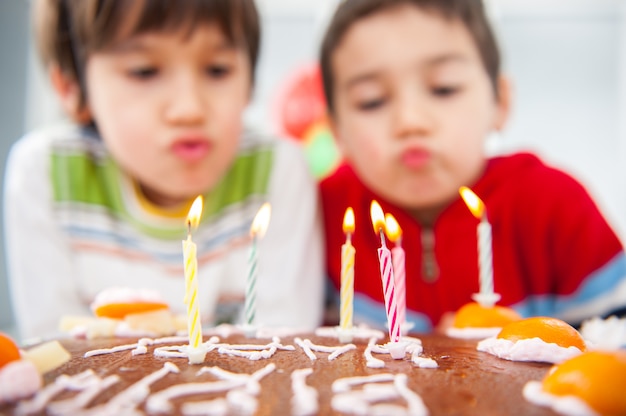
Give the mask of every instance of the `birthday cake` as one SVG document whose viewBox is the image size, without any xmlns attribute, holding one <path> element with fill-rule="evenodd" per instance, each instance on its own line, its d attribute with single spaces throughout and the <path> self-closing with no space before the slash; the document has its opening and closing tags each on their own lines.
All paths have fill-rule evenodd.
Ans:
<svg viewBox="0 0 626 416">
<path fill-rule="evenodd" d="M 402 338 L 407 347 L 404 359 L 393 359 L 385 349 L 383 334 L 377 331 L 365 330 L 350 343 L 339 343 L 334 328 L 321 328 L 316 333 L 296 334 L 285 331 L 259 331 L 256 338 L 247 338 L 237 327 L 220 326 L 204 334 L 205 358 L 201 364 L 189 364 L 185 351 L 188 338 L 176 337 L 129 339 L 67 339 L 60 341 L 72 356 L 68 362 L 44 375 L 43 386 L 35 395 L 7 405 L 0 405 L 0 414 L 171 414 L 175 415 L 224 414 L 288 415 L 293 414 L 453 414 L 457 415 L 508 414 L 555 415 L 552 411 L 523 399 L 523 390 L 526 382 L 543 380 L 551 366 L 545 363 L 508 361 L 477 350 L 475 341 L 433 334 Z"/>
</svg>

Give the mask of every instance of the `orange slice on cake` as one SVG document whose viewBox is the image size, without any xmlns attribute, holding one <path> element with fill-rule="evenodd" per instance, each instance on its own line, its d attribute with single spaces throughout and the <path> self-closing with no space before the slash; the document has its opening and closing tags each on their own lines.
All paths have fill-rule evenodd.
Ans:
<svg viewBox="0 0 626 416">
<path fill-rule="evenodd" d="M 21 356 L 19 349 L 15 342 L 7 335 L 0 332 L 0 368 L 12 361 L 20 360 Z"/>
<path fill-rule="evenodd" d="M 557 318 L 545 317 L 533 317 L 509 324 L 502 328 L 497 338 L 510 340 L 514 342 L 525 339 L 534 338 L 539 338 L 547 343 L 553 343 L 565 348 L 571 347 L 575 347 L 582 351 L 586 351 L 586 344 L 579 332 L 569 324 Z"/>
<path fill-rule="evenodd" d="M 510 308 L 496 305 L 489 307 L 483 306 L 475 302 L 471 302 L 466 304 L 457 311 L 453 324 L 455 328 L 463 328 L 472 327 L 477 328 L 502 327 L 508 324 L 523 319 L 515 310 Z"/>
<path fill-rule="evenodd" d="M 169 309 L 168 304 L 160 298 L 159 294 L 153 291 L 142 289 L 120 288 L 111 288 L 103 291 L 98 294 L 91 306 L 92 311 L 96 316 L 117 319 L 124 319 L 127 315 L 143 313 L 166 309 Z"/>
<path fill-rule="evenodd" d="M 503 327 L 496 337 L 488 338 L 480 341 L 477 347 L 478 350 L 490 353 L 504 359 L 515 361 L 530 361 L 554 363 L 559 363 L 576 356 L 586 351 L 586 344 L 579 332 L 569 324 L 557 318 L 545 317 L 533 317 L 510 323 Z"/>
<path fill-rule="evenodd" d="M 168 305 L 163 303 L 147 302 L 138 302 L 134 303 L 113 303 L 99 306 L 94 309 L 94 314 L 99 317 L 105 317 L 115 319 L 124 319 L 125 315 L 149 312 L 162 309 L 168 309 Z"/>
<path fill-rule="evenodd" d="M 455 313 L 453 323 L 446 331 L 447 335 L 457 338 L 476 339 L 483 339 L 488 337 L 497 335 L 502 327 L 512 322 L 523 319 L 515 310 L 502 306 L 484 306 L 476 302 L 469 302 L 463 306 Z"/>
<path fill-rule="evenodd" d="M 596 351 L 588 352 L 555 365 L 541 382 L 529 382 L 524 389 L 524 395 L 529 401 L 556 409 L 566 410 L 564 407 L 575 407 L 579 413 L 581 407 L 586 405 L 594 412 L 601 415 L 626 415 L 626 395 L 624 389 L 626 385 L 626 351 Z M 574 397 L 584 403 L 573 402 Z"/>
</svg>

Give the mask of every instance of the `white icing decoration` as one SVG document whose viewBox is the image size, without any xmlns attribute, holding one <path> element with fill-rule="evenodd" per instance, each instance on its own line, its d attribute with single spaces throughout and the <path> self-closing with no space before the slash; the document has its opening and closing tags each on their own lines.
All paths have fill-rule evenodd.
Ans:
<svg viewBox="0 0 626 416">
<path fill-rule="evenodd" d="M 338 357 L 340 355 L 348 351 L 356 349 L 356 345 L 352 344 L 343 345 L 339 346 L 327 346 L 314 344 L 308 339 L 303 340 L 299 338 L 295 338 L 294 340 L 305 352 L 308 357 L 312 360 L 316 360 L 317 358 L 313 352 L 314 351 L 326 353 L 329 353 L 328 360 L 331 361 Z"/>
<path fill-rule="evenodd" d="M 536 405 L 550 408 L 559 414 L 571 416 L 599 416 L 587 403 L 577 397 L 571 395 L 563 396 L 557 396 L 543 391 L 542 383 L 537 381 L 528 381 L 523 388 L 523 395 L 526 400 Z"/>
<path fill-rule="evenodd" d="M 372 356 L 373 349 L 377 347 L 375 343 L 376 339 L 372 337 L 369 341 L 367 346 L 364 352 L 364 355 L 366 359 L 366 366 L 369 368 L 385 368 L 385 363 L 381 360 Z"/>
<path fill-rule="evenodd" d="M 317 357 L 313 352 L 308 344 L 300 338 L 297 337 L 293 339 L 295 343 L 302 348 L 306 355 L 313 361 L 317 359 Z"/>
<path fill-rule="evenodd" d="M 504 359 L 515 361 L 532 361 L 554 363 L 559 363 L 582 354 L 581 350 L 572 346 L 566 348 L 553 343 L 548 343 L 539 338 L 534 338 L 522 339 L 515 342 L 506 339 L 502 339 L 493 337 L 480 341 L 477 346 L 477 350 L 490 353 Z"/>
<path fill-rule="evenodd" d="M 249 395 L 251 390 L 253 394 L 258 394 L 259 389 L 257 386 L 259 380 L 271 372 L 275 370 L 275 365 L 272 363 L 250 375 L 241 374 L 238 376 L 223 370 L 214 370 L 210 368 L 206 371 L 215 374 L 219 374 L 228 378 L 224 380 L 209 382 L 178 384 L 165 389 L 154 394 L 149 397 L 146 404 L 147 410 L 152 413 L 170 413 L 173 407 L 170 401 L 175 398 L 195 394 L 203 394 L 227 391 L 239 387 L 245 387 L 245 393 Z M 252 381 L 253 387 L 249 387 Z"/>
<path fill-rule="evenodd" d="M 412 356 L 411 361 L 415 364 L 420 368 L 438 368 L 438 363 L 434 360 L 432 358 L 422 357 L 417 354 L 413 353 Z"/>
<path fill-rule="evenodd" d="M 116 383 L 121 380 L 118 375 L 111 375 L 103 379 L 96 377 L 93 382 L 88 382 L 79 394 L 71 398 L 50 403 L 47 408 L 48 413 L 55 415 L 64 415 L 73 414 L 86 407 L 96 396 Z"/>
<path fill-rule="evenodd" d="M 336 411 L 344 413 L 362 415 L 387 415 L 385 414 L 420 416 L 428 415 L 428 411 L 419 395 L 408 388 L 407 383 L 407 376 L 403 374 L 385 374 L 362 377 L 352 377 L 336 380 L 333 384 L 332 389 L 335 394 L 331 400 L 331 406 Z M 407 403 L 407 409 L 400 406 L 386 403 L 377 403 L 396 399 L 401 396 Z M 363 388 L 359 390 L 352 390 L 352 387 L 363 384 Z"/>
<path fill-rule="evenodd" d="M 338 379 L 333 382 L 332 387 L 332 391 L 335 393 L 348 392 L 353 386 L 367 383 L 384 382 L 388 382 L 393 381 L 394 377 L 393 374 L 387 373 L 381 373 L 368 376 L 359 376 L 343 378 Z"/>
<path fill-rule="evenodd" d="M 596 317 L 583 321 L 580 332 L 582 336 L 587 342 L 587 346 L 593 349 L 605 349 L 614 350 L 622 347 L 626 347 L 626 317 L 622 318 L 618 318 L 614 315 L 606 319 Z"/>
<path fill-rule="evenodd" d="M 229 408 L 228 402 L 223 398 L 217 398 L 217 399 L 194 402 L 183 403 L 181 409 L 182 414 L 186 416 L 204 416 L 208 415 L 215 416 L 224 416 L 228 414 Z"/>
<path fill-rule="evenodd" d="M 428 411 L 423 401 L 419 395 L 408 388 L 407 384 L 408 378 L 406 374 L 397 374 L 395 377 L 394 384 L 400 394 L 406 401 L 408 405 L 408 414 L 416 416 L 428 415 Z"/>
<path fill-rule="evenodd" d="M 293 415 L 300 416 L 312 415 L 317 414 L 319 408 L 318 401 L 318 393 L 316 389 L 306 384 L 306 378 L 313 372 L 312 368 L 296 369 L 291 375 L 293 395 L 291 403 L 292 413 Z"/>
<path fill-rule="evenodd" d="M 116 395 L 106 403 L 89 409 L 89 413 L 102 414 L 106 414 L 111 415 L 134 410 L 137 406 L 146 399 L 150 393 L 150 386 L 155 382 L 164 377 L 170 373 L 179 373 L 178 367 L 170 362 L 166 362 L 162 368 L 144 377 Z"/>
<path fill-rule="evenodd" d="M 86 358 L 99 355 L 114 353 L 123 351 L 130 350 L 137 348 L 138 342 L 133 344 L 129 344 L 121 345 L 106 349 L 97 349 L 86 352 L 83 357 Z"/>
<path fill-rule="evenodd" d="M 48 385 L 39 390 L 35 396 L 29 400 L 21 401 L 16 408 L 16 414 L 20 415 L 24 415 L 41 412 L 52 399 L 55 396 L 66 389 L 77 389 L 86 382 L 96 376 L 93 370 L 89 369 L 73 376 L 61 375 L 56 378 L 55 382 Z"/>
</svg>

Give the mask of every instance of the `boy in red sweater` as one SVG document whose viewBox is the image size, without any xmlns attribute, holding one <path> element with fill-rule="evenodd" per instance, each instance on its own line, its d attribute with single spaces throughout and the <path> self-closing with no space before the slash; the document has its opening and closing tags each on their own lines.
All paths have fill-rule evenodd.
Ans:
<svg viewBox="0 0 626 416">
<path fill-rule="evenodd" d="M 509 113 L 510 87 L 501 75 L 498 48 L 480 0 L 348 0 L 341 3 L 326 32 L 321 51 L 321 68 L 332 129 L 347 162 L 321 184 L 327 243 L 327 271 L 337 292 L 340 287 L 340 246 L 345 242 L 341 224 L 346 207 L 354 208 L 357 229 L 351 240 L 356 249 L 354 313 L 356 321 L 382 326 L 386 318 L 377 251 L 380 242 L 372 228 L 369 210 L 372 199 L 378 200 L 384 211 L 393 214 L 403 229 L 402 244 L 406 252 L 406 288 L 407 320 L 415 323 L 417 331 L 427 331 L 439 324 L 442 318 L 471 300 L 471 294 L 478 292 L 477 222 L 459 195 L 459 187 L 468 186 L 484 201 L 493 232 L 494 290 L 502 296 L 499 305 L 509 305 L 525 316 L 551 315 L 576 324 L 589 317 L 618 311 L 626 306 L 626 257 L 622 245 L 582 185 L 569 175 L 548 166 L 531 154 L 517 154 L 487 159 L 483 145 L 490 131 L 502 129 Z"/>
</svg>

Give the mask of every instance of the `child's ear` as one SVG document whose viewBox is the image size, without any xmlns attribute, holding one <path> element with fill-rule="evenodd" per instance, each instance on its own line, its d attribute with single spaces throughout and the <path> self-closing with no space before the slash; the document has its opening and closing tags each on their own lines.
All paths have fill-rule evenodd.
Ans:
<svg viewBox="0 0 626 416">
<path fill-rule="evenodd" d="M 74 79 L 67 76 L 58 65 L 52 64 L 49 69 L 49 77 L 52 85 L 59 98 L 61 105 L 68 116 L 77 123 L 85 125 L 92 121 L 91 113 L 86 103 L 81 106 L 81 94 L 79 85 Z"/>
<path fill-rule="evenodd" d="M 512 101 L 512 94 L 513 94 L 511 82 L 509 78 L 501 75 L 498 79 L 498 95 L 496 105 L 496 113 L 494 121 L 494 129 L 498 131 L 502 130 L 508 120 L 510 114 Z"/>
<path fill-rule="evenodd" d="M 344 141 L 342 137 L 339 133 L 339 129 L 337 125 L 336 121 L 333 115 L 327 113 L 327 123 L 335 143 L 340 153 L 342 158 L 346 158 L 347 153 Z"/>
</svg>

